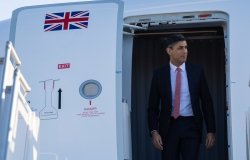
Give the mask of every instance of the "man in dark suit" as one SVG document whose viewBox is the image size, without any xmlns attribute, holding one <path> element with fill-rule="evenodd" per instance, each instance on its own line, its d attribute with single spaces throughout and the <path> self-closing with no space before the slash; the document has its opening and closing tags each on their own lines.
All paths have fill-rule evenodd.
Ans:
<svg viewBox="0 0 250 160">
<path fill-rule="evenodd" d="M 153 144 L 157 149 L 162 150 L 162 160 L 180 160 L 180 156 L 182 160 L 197 160 L 198 158 L 202 132 L 203 118 L 205 122 L 207 134 L 206 139 L 206 147 L 210 148 L 214 145 L 215 139 L 215 120 L 212 100 L 208 88 L 203 70 L 201 66 L 187 63 L 186 62 L 188 52 L 187 49 L 187 43 L 185 37 L 179 33 L 168 37 L 165 41 L 166 52 L 170 58 L 170 62 L 161 68 L 155 71 L 152 79 L 149 98 L 148 119 L 149 130 L 152 137 Z"/>
</svg>

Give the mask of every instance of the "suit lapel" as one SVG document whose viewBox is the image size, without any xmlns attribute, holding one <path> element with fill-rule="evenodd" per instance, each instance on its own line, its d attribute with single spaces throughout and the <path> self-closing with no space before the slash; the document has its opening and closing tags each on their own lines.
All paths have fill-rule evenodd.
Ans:
<svg viewBox="0 0 250 160">
<path fill-rule="evenodd" d="M 190 95 L 192 98 L 193 92 L 193 90 L 195 86 L 194 82 L 195 82 L 193 78 L 195 78 L 195 74 L 196 73 L 192 72 L 192 67 L 186 63 L 185 67 L 186 67 L 187 76 L 189 88 Z"/>
<path fill-rule="evenodd" d="M 164 94 L 166 98 L 170 100 L 170 104 L 172 104 L 172 95 L 171 86 L 170 71 L 170 65 L 168 64 L 166 64 L 163 70 L 163 73 L 161 74 L 162 76 L 162 85 L 164 89 L 163 90 L 165 93 Z"/>
</svg>

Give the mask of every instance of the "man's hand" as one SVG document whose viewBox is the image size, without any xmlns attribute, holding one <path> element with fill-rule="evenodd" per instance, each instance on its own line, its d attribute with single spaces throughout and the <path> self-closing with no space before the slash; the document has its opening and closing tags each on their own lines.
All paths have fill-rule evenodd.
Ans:
<svg viewBox="0 0 250 160">
<path fill-rule="evenodd" d="M 215 137 L 214 133 L 210 133 L 212 132 L 208 133 L 207 132 L 206 141 L 206 148 L 209 149 L 214 145 L 215 141 Z"/>
<path fill-rule="evenodd" d="M 154 131 L 152 134 L 152 140 L 154 147 L 160 150 L 163 150 L 162 141 L 161 137 L 157 131 Z"/>
</svg>

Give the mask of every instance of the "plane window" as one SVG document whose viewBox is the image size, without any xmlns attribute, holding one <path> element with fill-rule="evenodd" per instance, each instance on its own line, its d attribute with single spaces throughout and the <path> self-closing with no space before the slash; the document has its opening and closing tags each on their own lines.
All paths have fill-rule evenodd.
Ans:
<svg viewBox="0 0 250 160">
<path fill-rule="evenodd" d="M 102 86 L 101 85 L 98 81 L 94 80 L 88 80 L 84 82 L 80 85 L 79 90 L 81 96 L 86 99 L 93 99 L 99 96 L 102 90 Z"/>
</svg>

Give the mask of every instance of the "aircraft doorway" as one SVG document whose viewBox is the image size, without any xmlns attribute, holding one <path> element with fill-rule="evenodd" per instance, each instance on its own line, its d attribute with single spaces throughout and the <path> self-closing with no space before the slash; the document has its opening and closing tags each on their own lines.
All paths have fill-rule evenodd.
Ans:
<svg viewBox="0 0 250 160">
<path fill-rule="evenodd" d="M 151 142 L 147 125 L 147 116 L 148 98 L 150 86 L 153 70 L 161 66 L 169 61 L 161 45 L 162 38 L 166 37 L 169 34 L 174 32 L 181 33 L 188 38 L 188 62 L 197 63 L 203 65 L 214 104 L 216 123 L 216 145 L 209 151 L 205 150 L 204 137 L 200 149 L 200 160 L 228 160 L 227 121 L 226 89 L 226 66 L 225 61 L 226 57 L 225 48 L 225 42 L 224 38 L 223 27 L 217 26 L 212 27 L 199 27 L 172 29 L 158 30 L 150 31 L 140 31 L 136 32 L 133 41 L 132 64 L 132 88 L 131 103 L 132 113 L 131 117 L 132 129 L 132 151 L 134 160 L 160 160 L 160 152 L 155 149 L 154 148 Z"/>
</svg>

